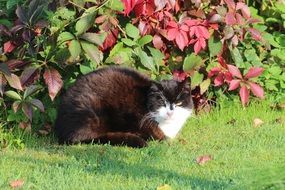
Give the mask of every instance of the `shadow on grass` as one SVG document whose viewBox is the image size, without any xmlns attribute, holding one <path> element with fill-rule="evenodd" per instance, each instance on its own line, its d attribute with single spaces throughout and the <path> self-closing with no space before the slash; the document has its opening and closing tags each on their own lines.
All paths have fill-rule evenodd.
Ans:
<svg viewBox="0 0 285 190">
<path fill-rule="evenodd" d="M 164 159 L 163 151 L 167 148 L 165 145 L 157 145 L 142 149 L 135 149 L 124 147 L 114 147 L 107 145 L 93 145 L 59 146 L 50 144 L 48 149 L 32 146 L 27 148 L 35 151 L 48 153 L 50 156 L 61 157 L 57 164 L 54 161 L 46 159 L 37 159 L 33 158 L 25 159 L 24 156 L 11 156 L 11 159 L 19 159 L 20 162 L 24 162 L 27 164 L 35 163 L 38 165 L 44 165 L 48 164 L 52 166 L 55 164 L 63 169 L 71 167 L 82 170 L 91 175 L 98 175 L 102 176 L 113 175 L 118 175 L 124 178 L 129 178 L 135 180 L 144 180 L 151 183 L 154 181 L 158 181 L 162 184 L 175 184 L 180 187 L 198 189 L 225 189 L 229 184 L 229 182 L 204 179 L 197 177 L 190 173 L 188 174 L 178 171 L 171 170 L 171 165 L 165 165 L 160 163 L 160 159 Z M 151 184 L 149 188 L 154 188 Z"/>
</svg>

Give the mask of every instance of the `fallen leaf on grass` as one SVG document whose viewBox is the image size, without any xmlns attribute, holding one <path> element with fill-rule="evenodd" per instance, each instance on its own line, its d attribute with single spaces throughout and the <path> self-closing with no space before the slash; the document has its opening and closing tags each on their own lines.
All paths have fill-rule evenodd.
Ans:
<svg viewBox="0 0 285 190">
<path fill-rule="evenodd" d="M 255 128 L 259 127 L 264 123 L 261 119 L 257 118 L 256 117 L 253 121 L 253 124 Z"/>
<path fill-rule="evenodd" d="M 230 125 L 235 125 L 236 121 L 236 119 L 232 119 L 230 120 L 225 124 Z"/>
<path fill-rule="evenodd" d="M 200 165 L 203 165 L 207 162 L 211 160 L 212 160 L 212 156 L 210 155 L 202 155 L 204 156 L 200 156 L 196 158 L 196 162 Z"/>
<path fill-rule="evenodd" d="M 19 128 L 20 128 L 28 132 L 31 132 L 31 123 L 29 122 L 20 122 L 19 124 Z"/>
<path fill-rule="evenodd" d="M 278 107 L 281 109 L 285 109 L 285 102 L 278 104 Z"/>
<path fill-rule="evenodd" d="M 280 118 L 276 118 L 275 122 L 279 124 L 283 124 L 284 122 L 283 118 L 279 117 Z"/>
<path fill-rule="evenodd" d="M 24 181 L 20 179 L 13 181 L 10 182 L 10 187 L 15 188 L 22 187 L 24 185 Z"/>
<path fill-rule="evenodd" d="M 166 184 L 163 185 L 158 187 L 157 186 L 157 190 L 172 190 L 172 187 L 170 185 Z"/>
<path fill-rule="evenodd" d="M 178 140 L 181 144 L 186 145 L 187 144 L 187 140 L 183 138 L 179 138 L 179 140 Z"/>
</svg>

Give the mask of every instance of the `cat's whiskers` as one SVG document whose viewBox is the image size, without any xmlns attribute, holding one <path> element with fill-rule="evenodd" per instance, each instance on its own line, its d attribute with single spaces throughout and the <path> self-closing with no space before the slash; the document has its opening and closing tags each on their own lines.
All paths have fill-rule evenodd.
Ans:
<svg viewBox="0 0 285 190">
<path fill-rule="evenodd" d="M 139 128 L 145 127 L 146 126 L 150 126 L 146 124 L 150 124 L 152 121 L 153 116 L 154 118 L 155 113 L 151 112 L 150 112 L 146 114 L 145 114 L 141 120 L 140 123 Z"/>
</svg>

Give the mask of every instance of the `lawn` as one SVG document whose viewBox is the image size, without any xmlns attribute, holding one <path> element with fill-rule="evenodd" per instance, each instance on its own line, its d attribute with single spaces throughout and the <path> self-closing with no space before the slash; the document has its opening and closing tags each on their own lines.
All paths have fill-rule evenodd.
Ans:
<svg viewBox="0 0 285 190">
<path fill-rule="evenodd" d="M 23 189 L 122 189 L 155 189 L 159 187 L 166 190 L 167 186 L 160 187 L 166 183 L 173 189 L 281 189 L 285 189 L 285 111 L 273 110 L 267 102 L 260 103 L 256 102 L 251 104 L 248 108 L 244 109 L 238 104 L 220 106 L 210 113 L 199 115 L 191 118 L 183 129 L 179 137 L 171 142 L 151 142 L 147 148 L 139 149 L 134 149 L 126 147 L 114 147 L 107 145 L 92 145 L 58 146 L 53 137 L 36 137 L 32 135 L 24 135 L 25 148 L 21 149 L 9 148 L 0 151 L 0 189 L 10 189 L 9 183 L 17 179 L 24 180 Z M 196 163 L 196 158 L 203 155 L 210 155 L 212 159 L 202 165 Z M 253 120 L 259 117 L 264 123 L 258 127 L 254 127 Z"/>
</svg>

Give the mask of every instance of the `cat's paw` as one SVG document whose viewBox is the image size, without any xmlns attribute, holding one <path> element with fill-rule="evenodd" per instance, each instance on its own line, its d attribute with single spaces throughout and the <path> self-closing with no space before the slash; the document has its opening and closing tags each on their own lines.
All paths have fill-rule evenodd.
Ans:
<svg viewBox="0 0 285 190">
<path fill-rule="evenodd" d="M 140 138 L 135 138 L 137 139 L 133 139 L 132 142 L 129 143 L 129 146 L 136 148 L 142 148 L 147 146 L 147 142 L 144 140 Z"/>
</svg>

